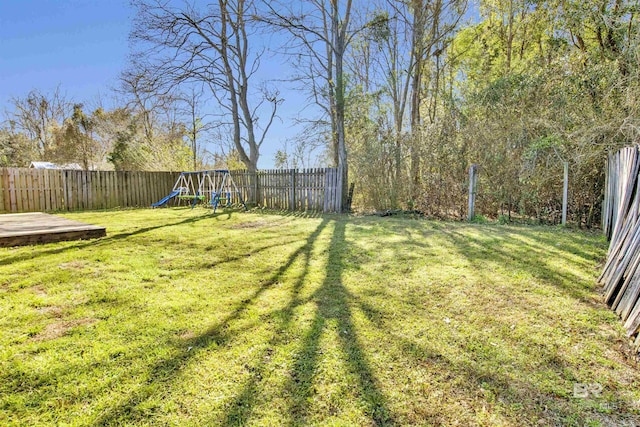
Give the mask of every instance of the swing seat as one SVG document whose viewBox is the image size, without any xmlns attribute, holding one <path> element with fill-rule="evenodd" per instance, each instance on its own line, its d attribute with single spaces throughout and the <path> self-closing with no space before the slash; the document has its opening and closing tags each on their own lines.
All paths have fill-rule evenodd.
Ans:
<svg viewBox="0 0 640 427">
<path fill-rule="evenodd" d="M 212 195 L 211 202 L 210 202 L 213 207 L 217 207 L 219 205 L 223 205 L 228 207 L 231 206 L 230 199 L 230 194 L 228 193 L 222 193 L 226 196 L 218 195 L 217 192 L 213 192 Z"/>
<path fill-rule="evenodd" d="M 177 197 L 182 200 L 193 200 L 197 198 L 197 200 L 202 201 L 206 200 L 204 195 L 197 195 L 199 196 L 193 195 L 182 195 Z"/>
</svg>

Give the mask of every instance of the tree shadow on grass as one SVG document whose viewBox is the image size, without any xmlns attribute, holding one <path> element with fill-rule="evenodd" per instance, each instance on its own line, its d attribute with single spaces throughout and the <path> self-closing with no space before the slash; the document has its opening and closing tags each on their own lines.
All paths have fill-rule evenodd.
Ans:
<svg viewBox="0 0 640 427">
<path fill-rule="evenodd" d="M 250 372 L 250 379 L 246 381 L 242 389 L 229 405 L 229 408 L 223 417 L 222 425 L 243 425 L 248 421 L 254 405 L 258 387 L 263 375 L 266 366 L 262 361 L 265 357 L 269 357 L 273 347 L 279 344 L 293 318 L 295 308 L 307 302 L 312 298 L 302 300 L 299 295 L 304 285 L 310 267 L 312 244 L 307 244 L 299 254 L 303 259 L 303 271 L 296 279 L 291 289 L 291 294 L 287 306 L 281 309 L 270 313 L 270 317 L 278 320 L 278 326 L 267 346 L 260 356 L 255 358 L 256 363 L 248 368 Z M 319 236 L 329 222 L 325 217 L 321 226 L 317 228 L 307 243 L 313 243 Z M 315 322 L 311 329 L 317 329 Z"/>
<path fill-rule="evenodd" d="M 550 255 L 544 256 L 533 253 L 531 245 L 509 236 L 503 236 L 495 242 L 489 242 L 467 234 L 463 234 L 455 230 L 443 230 L 444 235 L 448 238 L 457 252 L 462 256 L 467 259 L 477 273 L 485 272 L 487 261 L 498 262 L 515 271 L 520 270 L 525 271 L 533 277 L 546 283 L 552 284 L 559 290 L 565 293 L 574 299 L 592 305 L 592 289 L 584 287 L 585 281 L 566 269 L 561 269 L 548 263 L 551 259 L 555 260 L 562 254 L 555 254 L 550 260 Z M 484 279 L 490 283 L 496 279 L 486 276 L 485 275 Z"/>
<path fill-rule="evenodd" d="M 387 305 L 370 303 L 367 290 L 359 290 L 358 294 L 349 294 L 349 300 L 372 324 L 372 328 L 385 331 L 390 340 L 388 350 L 407 360 L 409 369 L 424 372 L 431 384 L 446 384 L 454 380 L 458 387 L 455 392 L 463 402 L 473 402 L 474 409 L 486 406 L 491 408 L 492 413 L 505 420 L 505 424 L 534 425 L 538 419 L 544 425 L 582 425 L 594 419 L 612 420 L 610 425 L 620 425 L 631 414 L 618 411 L 610 415 L 598 414 L 598 405 L 608 405 L 606 400 L 592 402 L 595 409 L 585 402 L 571 398 L 571 387 L 575 383 L 583 381 L 587 371 L 568 356 L 561 340 L 544 341 L 543 335 L 531 337 L 522 333 L 505 315 L 512 312 L 532 313 L 523 319 L 536 321 L 536 310 L 540 310 L 527 299 L 511 299 L 511 295 L 503 295 L 513 306 L 510 310 L 492 312 L 490 305 L 476 308 L 487 312 L 481 325 L 487 325 L 497 332 L 496 342 L 492 343 L 487 335 L 470 333 L 463 325 L 456 337 L 465 337 L 464 341 L 436 345 L 440 337 L 436 334 L 429 337 L 431 326 L 422 331 L 417 329 L 408 334 L 394 332 L 397 313 L 389 310 Z M 577 257 L 569 255 L 565 250 L 546 250 L 544 243 L 537 243 L 535 235 L 528 236 L 533 242 L 520 240 L 518 235 L 481 236 L 453 227 L 442 231 L 440 241 L 467 260 L 469 267 L 484 284 L 495 285 L 497 296 L 502 285 L 501 280 L 510 279 L 510 270 L 523 272 L 535 279 L 531 287 L 554 286 L 567 301 L 573 300 L 593 307 L 593 293 L 589 279 L 573 271 L 587 262 L 582 253 Z M 425 313 L 425 320 L 441 321 L 442 317 L 451 315 L 445 304 L 441 317 L 434 313 L 440 305 L 438 299 L 431 301 L 424 295 L 419 295 L 414 301 L 403 299 L 402 304 L 411 303 L 417 313 Z M 451 411 L 428 403 L 419 407 L 424 417 L 423 421 L 438 425 L 452 424 Z M 512 351 L 522 352 L 535 351 L 534 365 L 529 365 L 526 357 L 516 356 Z M 391 250 L 400 249 L 411 242 L 409 237 L 402 241 L 389 244 Z M 507 274 L 503 276 L 496 274 L 489 263 L 500 264 Z M 383 295 L 375 294 L 373 301 L 399 297 L 386 291 Z M 452 324 L 469 320 L 467 313 L 460 312 Z M 555 313 L 538 311 L 552 321 Z M 461 413 L 461 418 L 455 421 L 471 424 L 472 416 L 466 421 Z M 412 411 L 417 413 L 416 402 L 411 402 Z M 526 378 L 527 371 L 533 376 L 530 382 Z M 530 299 L 546 298 L 534 295 Z M 507 366 L 496 371 L 495 366 Z M 460 353 L 452 355 L 451 348 Z M 436 263 L 429 268 L 439 268 Z M 633 404 L 625 402 L 628 408 Z"/>
<path fill-rule="evenodd" d="M 302 257 L 305 263 L 303 271 L 298 279 L 299 284 L 297 288 L 301 287 L 307 272 L 314 243 L 328 223 L 328 219 L 324 219 L 307 239 L 305 243 L 288 257 L 287 262 L 268 278 L 260 283 L 258 287 L 247 297 L 242 299 L 231 312 L 215 325 L 196 337 L 183 341 L 172 357 L 161 360 L 152 366 L 149 371 L 147 384 L 160 384 L 167 385 L 173 382 L 200 350 L 204 349 L 212 345 L 224 345 L 230 338 L 229 327 L 235 320 L 239 319 L 260 296 L 278 282 L 297 260 Z M 137 419 L 137 408 L 154 395 L 154 387 L 142 387 L 132 392 L 120 403 L 102 413 L 92 425 L 120 425 L 124 420 L 131 421 Z M 246 383 L 241 392 L 234 401 L 225 417 L 227 421 L 224 425 L 235 425 L 244 423 L 250 414 L 257 385 L 261 378 L 262 366 L 249 368 L 251 373 L 251 380 Z M 293 304 L 288 308 L 293 311 Z"/>
<path fill-rule="evenodd" d="M 312 298 L 317 307 L 315 316 L 301 343 L 301 349 L 294 361 L 289 381 L 286 386 L 293 400 L 289 411 L 292 425 L 303 425 L 307 423 L 306 417 L 314 394 L 313 382 L 318 368 L 318 358 L 321 336 L 328 323 L 335 322 L 337 331 L 347 367 L 356 378 L 358 390 L 358 395 L 366 414 L 374 425 L 390 425 L 394 423 L 393 417 L 387 406 L 385 397 L 380 390 L 377 382 L 358 337 L 348 299 L 349 294 L 342 282 L 342 277 L 344 268 L 343 253 L 346 249 L 344 221 L 336 221 L 334 231 L 330 245 L 326 276 L 321 286 L 314 294 Z"/>
<path fill-rule="evenodd" d="M 304 278 L 310 258 L 310 247 L 305 253 L 306 263 L 304 273 L 298 277 L 292 288 L 289 304 L 279 312 L 280 323 L 268 347 L 256 360 L 253 366 L 249 367 L 250 377 L 230 404 L 221 421 L 221 425 L 244 425 L 248 422 L 255 404 L 260 382 L 266 369 L 263 357 L 277 342 L 279 335 L 285 331 L 293 316 L 294 309 L 301 304 L 311 301 L 316 304 L 316 312 L 311 324 L 302 338 L 299 350 L 294 358 L 284 392 L 290 397 L 292 402 L 288 411 L 289 425 L 305 425 L 309 423 L 307 417 L 314 394 L 313 384 L 318 370 L 318 357 L 320 350 L 320 339 L 328 324 L 334 323 L 345 358 L 347 369 L 356 377 L 359 399 L 367 417 L 369 417 L 373 425 L 393 425 L 394 420 L 367 359 L 366 355 L 358 338 L 356 329 L 353 323 L 351 309 L 348 303 L 348 292 L 342 283 L 342 277 L 344 266 L 342 255 L 346 248 L 344 221 L 334 221 L 335 227 L 329 247 L 329 252 L 325 278 L 321 285 L 308 300 L 300 300 L 298 295 L 304 283 Z"/>
<path fill-rule="evenodd" d="M 308 218 L 317 218 L 326 217 L 327 215 L 319 211 L 301 211 L 297 210 L 295 211 L 280 209 L 263 209 L 259 208 L 251 211 L 251 213 L 262 215 L 268 215 L 282 217 Z"/>
<path fill-rule="evenodd" d="M 474 411 L 487 407 L 496 419 L 501 419 L 505 425 L 530 425 L 539 422 L 543 425 L 587 425 L 590 420 L 601 418 L 613 421 L 612 425 L 627 425 L 622 422 L 633 415 L 622 411 L 608 415 L 598 414 L 597 405 L 608 405 L 606 400 L 594 401 L 595 407 L 570 396 L 572 384 L 584 381 L 582 368 L 569 359 L 551 343 L 541 343 L 521 334 L 505 335 L 495 338 L 498 343 L 492 343 L 484 336 L 462 331 L 456 340 L 449 342 L 442 342 L 443 337 L 434 332 L 414 330 L 407 334 L 394 331 L 395 313 L 376 307 L 364 297 L 349 293 L 348 297 L 351 304 L 363 314 L 372 327 L 385 333 L 389 340 L 386 346 L 391 358 L 403 360 L 407 370 L 415 373 L 423 379 L 428 378 L 431 390 L 444 393 L 447 407 L 443 407 L 427 393 L 415 401 L 408 393 L 406 405 L 409 413 L 420 414 L 422 422 L 429 425 L 474 424 L 478 421 L 472 413 L 455 414 L 451 407 L 462 402 L 464 406 L 473 405 Z M 514 349 L 526 352 L 535 349 L 536 355 L 534 365 L 526 357 L 513 353 Z M 499 329 L 509 329 L 509 324 L 499 319 L 492 319 L 491 323 Z M 632 407 L 632 402 L 625 402 L 625 407 Z"/>
</svg>

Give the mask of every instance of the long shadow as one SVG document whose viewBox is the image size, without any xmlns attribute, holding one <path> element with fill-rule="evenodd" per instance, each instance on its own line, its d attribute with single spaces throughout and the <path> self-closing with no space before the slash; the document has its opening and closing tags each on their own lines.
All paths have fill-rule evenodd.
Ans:
<svg viewBox="0 0 640 427">
<path fill-rule="evenodd" d="M 572 242 L 562 241 L 562 249 L 580 257 L 587 262 L 593 262 L 594 255 L 586 251 L 579 245 L 592 241 L 580 233 L 549 226 L 536 226 L 512 224 L 506 225 L 491 224 L 481 225 L 459 222 L 426 220 L 418 219 L 411 221 L 400 221 L 392 218 L 379 220 L 384 222 L 385 228 L 398 233 L 404 233 L 408 230 L 414 230 L 423 235 L 439 233 L 440 231 L 449 232 L 453 231 L 462 232 L 469 229 L 482 230 L 486 228 L 490 233 L 508 237 L 513 234 L 527 238 L 529 242 L 523 242 L 529 245 L 535 244 L 539 248 L 547 251 L 556 247 L 558 240 L 550 236 L 550 231 L 565 236 L 571 236 Z M 425 224 L 428 224 L 428 230 L 425 230 Z"/>
<path fill-rule="evenodd" d="M 328 223 L 328 219 L 324 219 L 307 239 L 305 243 L 288 257 L 287 262 L 269 277 L 261 282 L 251 295 L 241 300 L 232 311 L 216 324 L 207 329 L 204 333 L 182 342 L 174 356 L 159 361 L 149 369 L 149 378 L 148 382 L 168 384 L 174 381 L 179 374 L 188 366 L 188 362 L 196 356 L 199 351 L 213 344 L 222 345 L 231 338 L 229 328 L 231 324 L 245 313 L 253 302 L 280 280 L 290 267 L 302 256 L 307 258 L 304 271 L 299 280 L 303 282 L 309 262 L 310 255 L 315 241 Z M 251 401 L 254 397 L 256 387 L 262 376 L 262 366 L 251 368 L 251 380 L 246 383 L 241 392 L 235 399 L 226 416 L 226 425 L 234 425 L 243 424 L 248 418 L 252 409 Z M 119 418 L 133 415 L 137 407 L 151 397 L 153 392 L 145 388 L 140 388 L 132 392 L 120 403 L 104 412 L 93 424 L 97 426 L 107 425 L 122 422 Z"/>
<path fill-rule="evenodd" d="M 527 246 L 523 246 L 524 242 L 508 237 L 500 238 L 500 242 L 508 242 L 519 248 L 508 250 L 498 246 L 494 243 L 490 243 L 468 235 L 460 233 L 454 230 L 443 231 L 460 255 L 464 256 L 476 269 L 477 273 L 483 271 L 483 265 L 487 260 L 498 261 L 502 264 L 522 269 L 536 278 L 555 285 L 559 289 L 575 299 L 588 304 L 592 302 L 588 296 L 592 293 L 589 289 L 581 289 L 577 284 L 581 283 L 581 279 L 569 272 L 562 272 L 555 268 L 549 266 L 547 262 L 536 261 L 529 256 Z M 567 284 L 574 284 L 573 287 Z"/>
<path fill-rule="evenodd" d="M 485 404 L 494 405 L 492 401 L 479 390 L 488 389 L 504 403 L 526 408 L 522 415 L 522 425 L 526 424 L 523 417 L 537 417 L 545 414 L 563 419 L 570 419 L 581 412 L 582 408 L 574 401 L 569 401 L 568 405 L 558 405 L 558 397 L 537 386 L 535 382 L 522 381 L 517 374 L 511 374 L 508 369 L 503 372 L 489 370 L 486 366 L 494 366 L 493 358 L 508 358 L 516 368 L 522 361 L 512 355 L 499 353 L 499 347 L 486 346 L 487 350 L 481 353 L 474 346 L 478 343 L 468 336 L 469 342 L 461 343 L 461 351 L 468 356 L 460 358 L 452 358 L 428 343 L 438 341 L 439 337 L 434 336 L 423 344 L 393 331 L 393 313 L 383 311 L 366 301 L 363 297 L 349 293 L 349 300 L 364 314 L 366 319 L 377 329 L 385 332 L 391 339 L 393 346 L 389 351 L 398 353 L 407 359 L 408 365 L 425 371 L 435 384 L 448 382 L 455 377 L 457 397 L 466 400 L 481 401 Z M 510 341 L 514 348 L 536 348 L 539 353 L 537 359 L 539 365 L 538 369 L 551 372 L 569 383 L 580 381 L 571 370 L 573 364 L 564 358 L 552 345 L 541 344 L 525 336 L 518 335 L 511 337 L 501 337 Z M 438 407 L 422 406 L 421 409 L 430 422 L 436 425 L 446 425 L 452 421 L 444 416 L 447 411 L 440 411 Z M 501 415 L 510 420 L 518 421 L 513 415 L 507 412 Z M 495 318 L 494 322 L 503 323 Z M 504 324 L 504 328 L 509 328 L 508 324 Z"/>
<path fill-rule="evenodd" d="M 142 234 L 159 229 L 170 227 L 183 225 L 217 217 L 225 214 L 219 213 L 214 214 L 206 213 L 208 214 L 195 217 L 191 217 L 180 221 L 142 228 L 129 232 L 121 233 L 89 241 L 82 243 L 69 245 L 41 251 L 0 259 L 0 266 L 8 265 L 12 263 L 46 256 L 59 254 L 72 249 L 81 249 L 104 244 Z"/>
<path fill-rule="evenodd" d="M 344 221 L 336 221 L 330 245 L 325 279 L 321 286 L 313 295 L 317 308 L 315 316 L 310 327 L 302 340 L 301 349 L 294 361 L 290 378 L 286 386 L 293 399 L 293 403 L 289 411 L 292 425 L 305 425 L 309 409 L 308 405 L 313 396 L 313 381 L 318 369 L 318 353 L 321 335 L 326 325 L 333 319 L 337 325 L 336 330 L 346 358 L 346 365 L 356 378 L 359 398 L 367 415 L 374 425 L 390 425 L 395 423 L 393 417 L 387 406 L 385 397 L 380 390 L 359 339 L 353 322 L 351 309 L 348 299 L 348 292 L 341 281 L 345 265 L 341 256 L 346 249 Z"/>
<path fill-rule="evenodd" d="M 474 347 L 479 344 L 472 339 L 470 343 L 462 346 L 462 352 L 472 357 L 460 359 L 440 354 L 435 346 L 424 345 L 400 335 L 395 335 L 386 321 L 394 316 L 358 297 L 352 296 L 354 302 L 365 316 L 380 330 L 386 330 L 401 353 L 414 357 L 417 365 L 425 366 L 428 371 L 446 373 L 445 377 L 434 382 L 448 381 L 447 376 L 454 375 L 461 380 L 460 397 L 470 400 L 487 399 L 477 391 L 482 388 L 488 388 L 502 401 L 511 405 L 524 407 L 522 424 L 526 424 L 524 414 L 535 419 L 547 415 L 569 421 L 577 416 L 580 423 L 586 423 L 587 419 L 582 419 L 584 407 L 571 399 L 567 405 L 558 404 L 558 397 L 536 383 L 522 380 L 522 376 L 507 369 L 499 372 L 489 371 L 485 366 L 487 361 L 508 358 L 516 365 L 523 362 L 507 352 L 500 354 L 499 347 L 488 346 L 480 352 Z M 597 259 L 587 251 L 576 251 L 570 242 L 566 243 L 571 236 L 563 236 L 561 250 L 555 249 L 557 241 L 551 238 L 539 239 L 535 230 L 507 230 L 495 238 L 488 239 L 464 232 L 465 225 L 442 229 L 443 236 L 451 243 L 451 248 L 467 259 L 472 267 L 486 283 L 495 283 L 498 279 L 487 269 L 486 262 L 492 261 L 514 269 L 523 271 L 545 284 L 554 286 L 571 299 L 594 306 L 589 296 L 594 292 L 589 288 L 589 280 L 574 273 L 572 267 L 593 265 Z M 510 343 L 512 348 L 527 349 L 536 349 L 540 369 L 570 384 L 580 381 L 580 368 L 558 348 L 558 344 L 554 342 L 549 343 L 516 333 L 500 337 Z M 515 299 L 512 311 L 526 312 L 532 309 L 527 300 L 519 301 Z M 436 411 L 429 410 L 434 425 L 451 423 Z M 501 325 L 503 330 L 511 330 L 510 324 L 497 317 L 491 317 L 493 323 Z M 509 420 L 518 421 L 516 415 L 506 412 L 502 416 Z M 538 258 L 530 254 L 532 250 L 546 252 Z M 491 227 L 492 232 L 502 232 L 501 227 Z M 557 259 L 565 261 L 558 267 Z M 529 367 L 523 364 L 522 368 L 525 372 Z M 623 420 L 626 414 L 621 414 L 618 419 Z M 578 242 L 586 239 L 578 235 Z M 567 250 L 577 257 L 569 256 Z M 495 362 L 487 365 L 495 367 Z M 434 335 L 433 342 L 439 338 Z"/>
<path fill-rule="evenodd" d="M 239 255 L 225 258 L 212 264 L 208 263 L 199 268 L 209 268 L 213 265 L 218 266 L 222 264 L 233 262 L 244 259 L 250 256 L 275 247 L 282 246 L 282 242 L 264 245 Z M 301 285 L 308 270 L 312 246 L 307 244 L 302 247 L 303 251 L 298 253 L 298 257 L 302 253 L 305 259 L 304 271 L 297 280 L 294 289 L 297 292 Z M 47 378 L 58 378 L 69 373 L 71 371 L 79 372 L 83 363 L 71 365 L 65 365 L 64 369 L 55 370 L 48 372 Z M 168 340 L 170 345 L 182 347 L 186 342 L 182 339 L 173 338 Z M 257 324 L 254 324 L 240 328 L 236 327 L 232 330 L 235 335 L 240 334 L 245 330 L 249 330 Z M 315 239 L 323 229 L 318 228 L 312 235 L 312 240 L 316 240 Z M 291 305 L 284 311 L 291 312 L 297 303 Z M 292 237 L 298 235 L 286 234 L 281 234 L 280 237 Z M 289 243 L 296 243 L 308 239 L 300 239 Z M 40 374 L 37 379 L 43 378 Z M 0 379 L 5 379 L 1 374 Z M 188 345 L 193 341 L 188 341 Z M 295 298 L 292 302 L 297 301 Z"/>
<path fill-rule="evenodd" d="M 250 211 L 253 213 L 282 217 L 310 218 L 316 218 L 325 217 L 326 215 L 321 212 L 317 211 L 293 211 L 289 210 L 267 209 L 261 209 Z"/>
<path fill-rule="evenodd" d="M 289 379 L 285 385 L 286 393 L 291 396 L 293 402 L 288 412 L 290 425 L 307 425 L 308 406 L 313 396 L 313 383 L 318 367 L 318 356 L 320 348 L 320 339 L 327 323 L 334 319 L 342 348 L 346 357 L 346 366 L 356 377 L 359 397 L 367 415 L 374 425 L 390 425 L 395 422 L 386 406 L 386 400 L 378 387 L 377 383 L 358 338 L 347 299 L 349 294 L 341 282 L 344 266 L 342 254 L 345 249 L 345 222 L 337 220 L 330 244 L 326 275 L 323 283 L 308 300 L 300 300 L 298 295 L 302 287 L 310 258 L 310 252 L 305 253 L 305 269 L 293 285 L 289 304 L 277 313 L 271 313 L 280 315 L 280 324 L 269 345 L 275 344 L 279 336 L 287 327 L 297 306 L 312 300 L 316 305 L 316 313 L 308 329 L 301 340 L 300 350 L 293 361 Z M 224 417 L 223 425 L 242 425 L 247 422 L 253 409 L 255 393 L 266 367 L 261 357 L 256 357 L 257 363 L 250 367 L 251 376 L 230 406 Z"/>
<path fill-rule="evenodd" d="M 311 253 L 315 242 L 328 223 L 328 219 L 324 219 L 320 225 L 310 236 L 300 252 L 295 257 L 303 257 L 303 271 L 294 282 L 288 304 L 283 309 L 272 312 L 269 316 L 279 319 L 279 324 L 269 343 L 269 347 L 276 345 L 289 325 L 293 316 L 295 308 L 306 301 L 300 300 L 299 295 L 308 274 L 311 258 Z M 266 367 L 264 363 L 261 363 L 262 357 L 257 357 L 254 365 L 250 367 L 251 377 L 244 385 L 242 390 L 233 400 L 224 416 L 223 425 L 243 425 L 247 422 L 253 408 L 255 393 L 259 382 L 261 381 L 263 372 Z"/>
</svg>

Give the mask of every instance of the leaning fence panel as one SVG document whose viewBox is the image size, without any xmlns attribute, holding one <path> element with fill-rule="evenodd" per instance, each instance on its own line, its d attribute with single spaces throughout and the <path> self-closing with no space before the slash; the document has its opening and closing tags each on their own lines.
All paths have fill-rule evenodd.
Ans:
<svg viewBox="0 0 640 427">
<path fill-rule="evenodd" d="M 637 349 L 640 350 L 640 187 L 640 153 L 637 146 L 624 148 L 616 153 L 609 155 L 606 167 L 606 178 L 605 195 L 603 203 L 603 232 L 611 239 L 606 261 L 599 280 L 603 287 L 605 302 L 620 316 L 629 337 L 636 337 L 635 342 Z"/>
</svg>

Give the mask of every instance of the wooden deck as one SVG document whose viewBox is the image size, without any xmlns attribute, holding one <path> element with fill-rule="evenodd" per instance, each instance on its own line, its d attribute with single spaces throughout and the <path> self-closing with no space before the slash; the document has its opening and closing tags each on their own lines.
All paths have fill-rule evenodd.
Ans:
<svg viewBox="0 0 640 427">
<path fill-rule="evenodd" d="M 57 216 L 41 213 L 24 213 L 22 214 L 8 214 L 0 215 L 0 247 L 4 247 L 56 242 L 63 241 L 98 238 L 106 235 L 106 228 L 71 220 Z"/>
</svg>

